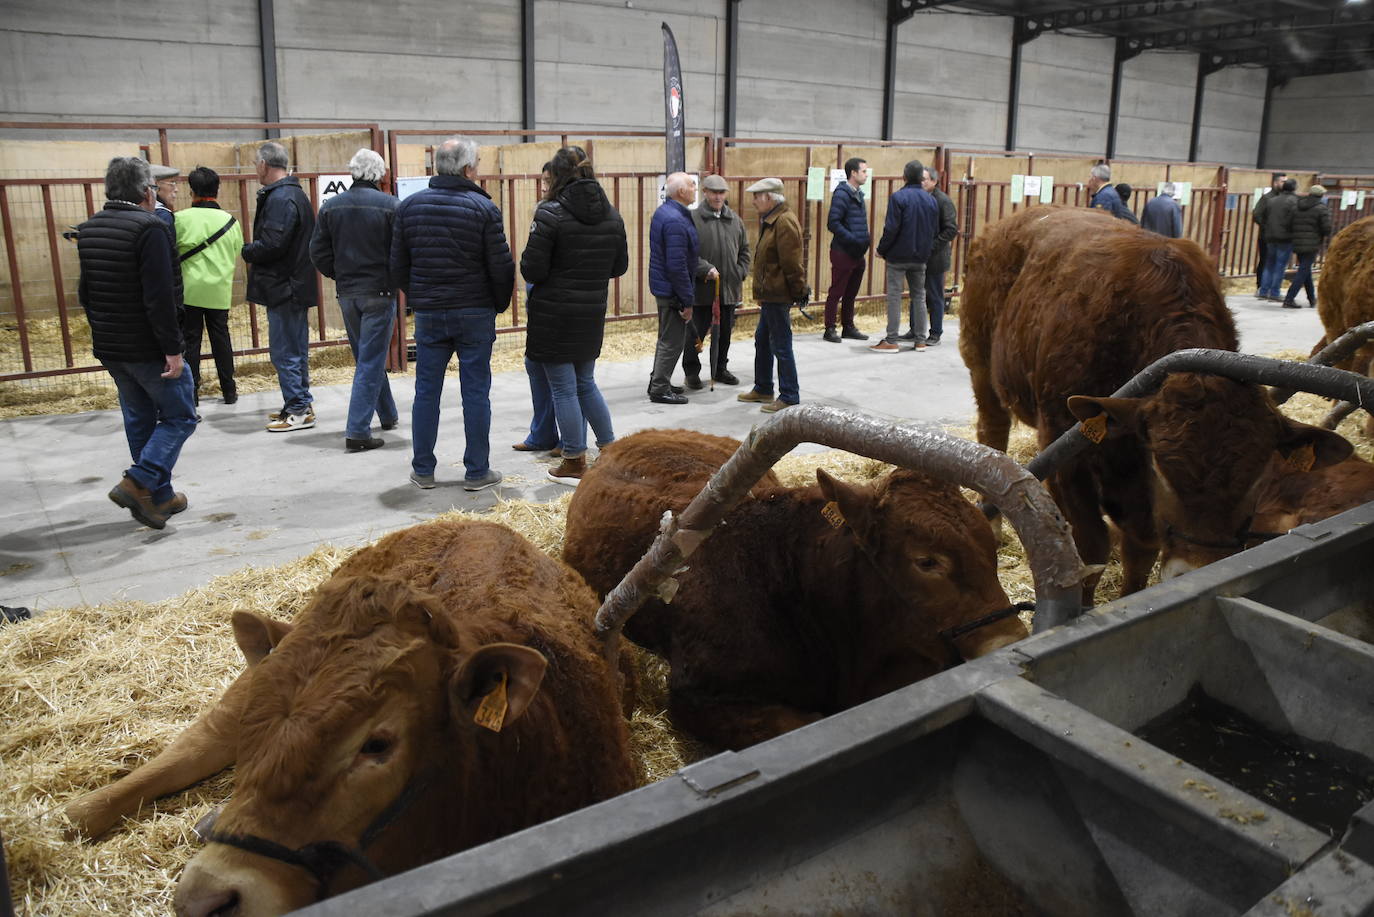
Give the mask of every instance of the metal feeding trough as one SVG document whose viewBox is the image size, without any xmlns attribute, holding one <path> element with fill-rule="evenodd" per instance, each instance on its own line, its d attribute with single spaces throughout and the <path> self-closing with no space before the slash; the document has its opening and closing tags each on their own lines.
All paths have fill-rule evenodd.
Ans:
<svg viewBox="0 0 1374 917">
<path fill-rule="evenodd" d="M 655 914 L 1152 915 L 1352 915 L 1374 913 L 1374 647 L 1345 634 L 1374 623 L 1374 506 L 1369 504 L 1082 615 L 1071 623 L 743 752 L 717 755 L 656 784 L 305 909 L 301 915 Z M 1341 787 L 1314 810 L 1298 797 L 1326 779 Z"/>
</svg>

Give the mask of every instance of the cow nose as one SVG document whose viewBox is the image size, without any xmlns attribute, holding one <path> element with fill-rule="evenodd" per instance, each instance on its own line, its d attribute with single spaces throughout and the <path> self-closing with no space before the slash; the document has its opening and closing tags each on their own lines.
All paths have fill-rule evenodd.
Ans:
<svg viewBox="0 0 1374 917">
<path fill-rule="evenodd" d="M 237 890 L 230 888 L 202 894 L 194 897 L 190 900 L 177 902 L 177 917 L 238 917 L 241 911 L 240 904 L 240 896 Z"/>
<path fill-rule="evenodd" d="M 1190 562 L 1180 557 L 1171 557 L 1161 565 L 1161 580 L 1168 580 L 1196 569 L 1198 565 Z"/>
</svg>

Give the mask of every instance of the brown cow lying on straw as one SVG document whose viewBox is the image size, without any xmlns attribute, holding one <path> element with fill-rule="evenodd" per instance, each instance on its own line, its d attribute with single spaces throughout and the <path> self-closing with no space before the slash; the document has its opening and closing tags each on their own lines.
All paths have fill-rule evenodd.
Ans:
<svg viewBox="0 0 1374 917">
<path fill-rule="evenodd" d="M 1024 625 L 1010 614 L 959 637 L 951 631 L 961 625 L 1011 608 L 997 577 L 996 543 L 985 520 L 952 484 L 900 469 L 869 485 L 850 485 L 816 469 L 817 484 L 787 489 L 770 473 L 695 552 L 670 606 L 652 598 L 625 626 L 627 637 L 669 660 L 670 709 L 676 726 L 716 745 L 735 748 L 751 745 L 906 685 L 1026 636 Z M 650 545 L 665 509 L 680 512 L 740 444 L 734 440 L 686 430 L 651 430 L 630 435 L 610 445 L 582 480 L 569 506 L 563 557 L 603 594 L 613 588 Z"/>
<path fill-rule="evenodd" d="M 212 843 L 188 865 L 177 891 L 178 912 L 197 917 L 214 913 L 279 914 L 632 789 L 636 778 L 617 681 L 604 663 L 591 628 L 596 598 L 578 576 L 505 527 L 479 521 L 421 525 L 391 535 L 347 559 L 290 626 L 245 612 L 234 614 L 234 633 L 250 665 L 218 702 L 148 766 L 69 805 L 68 813 L 84 834 L 98 835 L 145 803 L 237 763 L 235 794 L 208 835 Z"/>
</svg>

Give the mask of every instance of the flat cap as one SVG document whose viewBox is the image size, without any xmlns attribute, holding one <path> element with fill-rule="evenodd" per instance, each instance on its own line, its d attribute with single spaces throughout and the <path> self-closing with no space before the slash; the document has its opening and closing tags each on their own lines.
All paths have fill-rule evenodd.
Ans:
<svg viewBox="0 0 1374 917">
<path fill-rule="evenodd" d="M 161 180 L 178 176 L 180 173 L 179 169 L 161 164 L 151 164 L 150 169 L 152 180 L 156 182 Z"/>
<path fill-rule="evenodd" d="M 781 180 L 777 178 L 765 178 L 756 182 L 745 189 L 745 193 L 758 193 L 769 192 L 782 193 L 784 189 Z"/>
<path fill-rule="evenodd" d="M 702 182 L 702 188 L 706 190 L 715 191 L 728 191 L 728 184 L 719 174 L 709 174 Z"/>
<path fill-rule="evenodd" d="M 1327 193 L 1327 189 L 1323 186 L 1319 184 L 1314 184 L 1309 189 L 1308 194 L 1315 196 L 1322 196 Z"/>
</svg>

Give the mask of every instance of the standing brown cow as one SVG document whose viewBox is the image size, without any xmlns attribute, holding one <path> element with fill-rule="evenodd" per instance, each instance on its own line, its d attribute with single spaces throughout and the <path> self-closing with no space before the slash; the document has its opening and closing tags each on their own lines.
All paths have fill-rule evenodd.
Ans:
<svg viewBox="0 0 1374 917">
<path fill-rule="evenodd" d="M 1085 564 L 1105 564 L 1110 546 L 1104 511 L 1120 529 L 1124 595 L 1142 589 L 1160 552 L 1167 578 L 1241 550 L 1254 511 L 1256 486 L 1275 450 L 1309 468 L 1339 461 L 1351 452 L 1341 436 L 1285 419 L 1261 387 L 1203 374 L 1172 374 L 1155 394 L 1139 398 L 1092 397 L 1109 395 L 1156 359 L 1185 348 L 1237 349 L 1237 334 L 1213 265 L 1195 243 L 1141 232 L 1097 211 L 1035 206 L 997 224 L 972 246 L 961 313 L 960 351 L 971 373 L 980 442 L 1005 451 L 1012 416 L 1036 429 L 1042 450 L 1079 420 L 1092 420 L 1105 441 L 1059 469 L 1047 482 L 1071 528 Z M 1085 601 L 1091 604 L 1098 576 L 1085 582 Z"/>
<path fill-rule="evenodd" d="M 650 599 L 625 626 L 626 636 L 669 660 L 670 709 L 676 726 L 716 745 L 738 750 L 903 686 L 1026 636 L 1025 627 L 1012 615 L 953 640 L 940 633 L 1010 606 L 997 577 L 996 544 L 983 518 L 953 485 L 910 471 L 894 471 L 870 485 L 849 485 L 817 470 L 817 484 L 800 488 L 781 487 L 771 472 L 694 553 L 670 605 Z M 603 595 L 616 586 L 650 546 L 665 511 L 681 512 L 738 447 L 738 441 L 685 430 L 651 430 L 623 438 L 608 448 L 577 489 L 568 511 L 564 558 Z"/>
<path fill-rule="evenodd" d="M 217 703 L 146 767 L 69 805 L 68 814 L 85 834 L 96 836 L 144 803 L 237 764 L 234 795 L 214 825 L 213 842 L 187 865 L 176 892 L 177 911 L 184 915 L 276 915 L 365 883 L 372 877 L 399 872 L 629 790 L 636 777 L 615 678 L 603 661 L 592 627 L 596 598 L 577 575 L 501 525 L 448 521 L 418 526 L 391 535 L 347 559 L 290 626 L 242 611 L 234 614 L 234 633 L 250 665 Z"/>
<path fill-rule="evenodd" d="M 1315 352 L 1357 325 L 1374 320 L 1374 217 L 1368 217 L 1352 223 L 1335 236 L 1329 245 L 1321 273 L 1319 298 L 1317 309 L 1326 333 Z M 1374 342 L 1370 342 L 1336 366 L 1368 376 L 1374 376 Z M 1374 413 L 1366 417 L 1366 433 L 1374 437 Z"/>
</svg>

